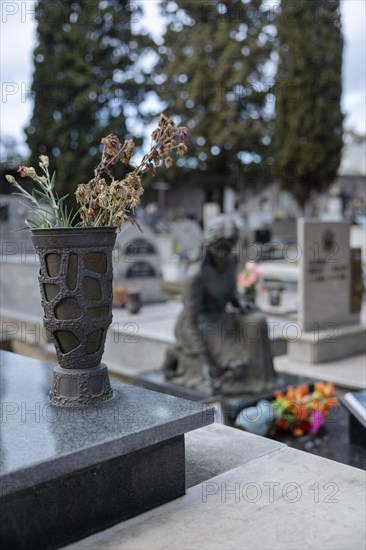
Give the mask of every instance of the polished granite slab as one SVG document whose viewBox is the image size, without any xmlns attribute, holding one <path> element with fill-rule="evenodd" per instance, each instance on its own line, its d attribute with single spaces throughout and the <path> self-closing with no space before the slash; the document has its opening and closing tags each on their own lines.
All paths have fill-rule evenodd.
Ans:
<svg viewBox="0 0 366 550">
<path fill-rule="evenodd" d="M 325 425 L 315 434 L 306 434 L 298 439 L 287 432 L 271 430 L 268 437 L 281 442 L 291 447 L 359 468 L 366 469 L 366 459 L 363 442 L 365 438 L 363 433 L 358 434 L 357 426 L 353 424 L 349 413 L 338 403 L 325 420 Z M 255 394 L 244 394 L 236 396 L 209 395 L 196 390 L 175 384 L 166 379 L 162 371 L 153 371 L 137 375 L 134 379 L 134 383 L 138 384 L 145 388 L 166 393 L 194 401 L 213 405 L 216 409 L 217 419 L 233 427 L 236 418 L 240 411 L 251 406 L 255 406 L 263 399 L 271 401 L 274 397 L 274 389 L 284 390 L 290 385 L 296 386 L 302 384 L 309 384 L 311 388 L 314 380 L 304 376 L 298 376 L 284 372 L 278 374 L 277 385 L 271 390 Z M 342 394 L 341 390 L 337 390 L 337 395 Z"/>
<path fill-rule="evenodd" d="M 21 486 L 25 488 L 72 471 L 96 464 L 104 460 L 136 451 L 169 439 L 213 422 L 213 410 L 206 405 L 196 403 L 129 385 L 113 383 L 115 399 L 94 408 L 70 409 L 55 407 L 48 402 L 48 392 L 51 386 L 52 366 L 28 358 L 7 352 L 1 352 L 1 438 L 2 442 L 1 463 L 1 478 L 3 494 L 9 493 Z"/>
<path fill-rule="evenodd" d="M 48 402 L 48 394 L 51 384 L 52 367 L 41 362 L 7 352 L 1 352 L 1 452 L 0 487 L 1 527 L 0 542 L 3 547 L 15 549 L 37 548 L 51 550 L 127 519 L 185 494 L 185 453 L 184 434 L 213 422 L 213 409 L 205 405 L 124 384 L 113 383 L 114 397 L 111 401 L 91 408 L 71 409 L 55 407 Z"/>
<path fill-rule="evenodd" d="M 167 379 L 161 370 L 155 371 L 148 371 L 137 375 L 132 378 L 132 382 L 147 389 L 202 403 L 213 404 L 220 410 L 220 416 L 225 423 L 229 425 L 234 425 L 235 420 L 240 411 L 250 406 L 255 406 L 260 400 L 272 400 L 274 391 L 278 389 L 284 391 L 289 385 L 312 384 L 313 380 L 301 376 L 297 376 L 285 373 L 278 374 L 277 380 L 273 387 L 256 393 L 244 393 L 232 396 L 219 393 L 208 393 L 195 389 L 176 384 Z"/>
</svg>

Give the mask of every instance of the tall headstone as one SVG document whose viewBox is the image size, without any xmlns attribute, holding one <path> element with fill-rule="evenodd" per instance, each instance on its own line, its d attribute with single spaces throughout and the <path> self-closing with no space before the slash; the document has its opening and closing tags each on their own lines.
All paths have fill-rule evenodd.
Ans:
<svg viewBox="0 0 366 550">
<path fill-rule="evenodd" d="M 298 220 L 298 254 L 300 267 L 299 288 L 299 324 L 296 337 L 290 338 L 288 349 L 289 354 L 292 358 L 315 363 L 326 361 L 364 352 L 366 345 L 366 330 L 360 323 L 360 314 L 352 306 L 352 293 L 350 227 L 349 222 L 325 222 L 303 219 Z"/>
<path fill-rule="evenodd" d="M 326 329 L 329 323 L 335 323 L 339 325 L 354 324 L 359 324 L 359 315 L 351 312 L 351 260 L 350 237 L 350 224 L 346 222 L 320 222 L 301 219 L 298 224 L 299 251 L 301 255 L 300 264 L 299 296 L 300 300 L 299 309 L 299 321 L 303 330 L 307 331 L 315 328 Z"/>
<path fill-rule="evenodd" d="M 203 225 L 205 229 L 209 223 L 216 217 L 220 214 L 220 207 L 218 203 L 213 202 L 203 203 Z"/>
<path fill-rule="evenodd" d="M 236 208 L 237 198 L 237 194 L 235 190 L 230 187 L 225 186 L 224 190 L 223 201 L 223 211 L 227 214 L 232 214 L 235 212 Z"/>
</svg>

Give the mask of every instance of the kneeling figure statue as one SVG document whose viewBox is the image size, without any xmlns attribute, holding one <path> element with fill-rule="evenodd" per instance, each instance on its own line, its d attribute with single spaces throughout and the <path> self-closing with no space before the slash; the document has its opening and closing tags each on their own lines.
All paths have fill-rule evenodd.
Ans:
<svg viewBox="0 0 366 550">
<path fill-rule="evenodd" d="M 175 329 L 176 345 L 168 349 L 163 369 L 166 378 L 177 384 L 215 394 L 234 395 L 259 392 L 273 387 L 276 382 L 266 320 L 264 315 L 254 304 L 243 299 L 237 292 L 236 281 L 237 262 L 233 250 L 238 240 L 238 232 L 235 224 L 225 216 L 219 216 L 209 226 L 205 232 L 199 252 L 188 268 L 183 294 L 184 308 L 177 321 Z"/>
</svg>

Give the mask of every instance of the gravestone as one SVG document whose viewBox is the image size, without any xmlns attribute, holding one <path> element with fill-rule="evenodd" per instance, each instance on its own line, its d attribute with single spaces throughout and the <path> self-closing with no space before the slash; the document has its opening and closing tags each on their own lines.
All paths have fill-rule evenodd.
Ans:
<svg viewBox="0 0 366 550">
<path fill-rule="evenodd" d="M 359 323 L 359 314 L 352 313 L 350 301 L 351 275 L 350 224 L 346 222 L 320 222 L 300 220 L 299 225 L 299 250 L 301 254 L 299 287 L 300 295 L 299 321 L 303 330 L 307 331 L 315 328 L 326 329 L 329 323 L 335 323 L 341 325 Z"/>
<path fill-rule="evenodd" d="M 256 211 L 252 211 L 248 212 L 247 217 L 247 223 L 248 227 L 252 230 L 257 230 L 262 228 L 266 226 L 274 221 L 274 215 L 272 210 L 258 210 Z"/>
<path fill-rule="evenodd" d="M 293 218 L 288 219 L 283 219 L 275 220 L 271 223 L 267 224 L 268 229 L 270 229 L 273 241 L 285 244 L 291 243 L 295 243 L 297 239 L 297 221 Z"/>
<path fill-rule="evenodd" d="M 173 250 L 175 254 L 179 255 L 180 259 L 186 260 L 190 258 L 194 253 L 198 249 L 202 235 L 202 230 L 198 223 L 193 220 L 188 219 L 175 222 L 172 225 Z"/>
<path fill-rule="evenodd" d="M 160 301 L 161 272 L 159 255 L 156 241 L 152 232 L 146 224 L 140 224 L 142 230 L 142 234 L 137 227 L 130 226 L 117 235 L 116 245 L 114 250 L 113 259 L 114 286 L 127 285 L 140 289 L 142 301 L 146 303 L 150 303 Z"/>
<path fill-rule="evenodd" d="M 43 326 L 43 309 L 41 305 L 38 282 L 39 262 L 31 238 L 31 234 L 29 230 L 20 231 L 25 225 L 24 221 L 29 214 L 29 210 L 26 199 L 20 201 L 20 197 L 13 195 L 0 195 L 0 270 L 1 274 L 0 295 L 0 340 L 3 345 L 14 340 L 20 341 L 21 345 L 35 344 L 47 349 L 47 340 Z"/>
<path fill-rule="evenodd" d="M 20 231 L 25 225 L 24 221 L 29 215 L 30 204 L 28 208 L 26 199 L 20 200 L 19 196 L 11 195 L 0 195 L 0 236 L 2 259 L 4 259 L 4 255 L 9 256 L 31 254 L 35 255 L 35 250 L 31 240 L 31 235 L 30 231 Z"/>
<path fill-rule="evenodd" d="M 298 334 L 290 337 L 288 352 L 291 358 L 314 363 L 326 361 L 364 352 L 366 340 L 365 328 L 360 325 L 360 311 L 354 311 L 352 305 L 351 251 L 350 244 L 350 224 L 346 222 L 324 222 L 300 219 L 298 223 L 298 252 L 300 267 L 299 290 L 299 321 Z"/>
<path fill-rule="evenodd" d="M 212 220 L 213 219 L 220 214 L 220 207 L 218 203 L 214 202 L 208 202 L 203 204 L 203 225 L 205 229 L 207 226 Z"/>
<path fill-rule="evenodd" d="M 245 261 L 270 261 L 283 258 L 283 246 L 278 239 L 273 239 L 271 231 L 266 225 L 259 229 L 252 229 L 247 225 L 242 225 L 239 229 L 239 239 L 238 258 L 240 261 L 240 267 L 244 267 Z"/>
</svg>

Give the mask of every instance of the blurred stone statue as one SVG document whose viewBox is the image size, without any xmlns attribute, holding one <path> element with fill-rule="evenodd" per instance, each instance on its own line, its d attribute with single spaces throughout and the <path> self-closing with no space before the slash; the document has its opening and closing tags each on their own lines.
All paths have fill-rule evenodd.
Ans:
<svg viewBox="0 0 366 550">
<path fill-rule="evenodd" d="M 268 330 L 264 314 L 252 303 L 248 302 L 238 295 L 236 287 L 236 258 L 233 250 L 238 239 L 238 232 L 235 224 L 227 216 L 218 216 L 206 229 L 199 252 L 189 265 L 183 293 L 184 308 L 177 321 L 175 329 L 176 345 L 168 349 L 163 368 L 166 377 L 175 383 L 214 394 L 218 393 L 230 395 L 257 392 L 273 387 L 276 381 L 268 335 Z"/>
</svg>

